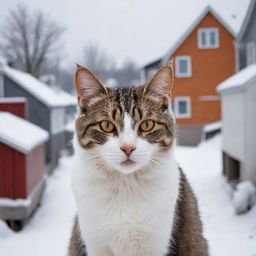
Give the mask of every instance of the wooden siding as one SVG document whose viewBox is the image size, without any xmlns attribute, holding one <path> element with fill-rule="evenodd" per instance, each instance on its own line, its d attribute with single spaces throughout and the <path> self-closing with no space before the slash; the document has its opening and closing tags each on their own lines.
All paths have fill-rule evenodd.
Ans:
<svg viewBox="0 0 256 256">
<path fill-rule="evenodd" d="M 0 142 L 0 197 L 13 199 L 22 198 L 26 198 L 27 194 L 26 192 L 26 188 L 25 179 L 26 181 L 25 155 L 6 145 Z"/>
<path fill-rule="evenodd" d="M 40 145 L 33 149 L 29 154 L 25 155 L 6 145 L 0 142 L 0 197 L 4 198 L 15 199 L 22 199 L 27 198 L 33 189 L 38 183 L 43 176 L 45 170 L 44 157 L 44 145 Z"/>
<path fill-rule="evenodd" d="M 0 111 L 4 111 L 9 112 L 15 115 L 24 119 L 27 119 L 26 102 L 0 102 Z"/>
<path fill-rule="evenodd" d="M 31 153 L 27 155 L 26 162 L 26 169 L 27 171 L 26 180 L 27 194 L 30 194 L 33 189 L 41 179 L 43 177 L 45 169 L 44 158 L 45 160 L 44 151 L 44 145 L 40 145 L 33 149 Z"/>
<path fill-rule="evenodd" d="M 191 58 L 192 76 L 185 78 L 175 78 L 172 93 L 173 98 L 189 96 L 191 99 L 191 118 L 177 118 L 177 123 L 180 125 L 202 125 L 218 121 L 221 119 L 220 110 L 220 100 L 214 100 L 206 101 L 200 100 L 200 96 L 219 96 L 216 92 L 216 86 L 221 82 L 230 76 L 235 73 L 235 55 L 234 38 L 232 35 L 212 14 L 208 13 L 197 26 L 182 44 L 174 53 L 172 57 L 183 56 L 190 56 Z M 219 32 L 219 48 L 213 49 L 198 49 L 198 28 L 218 28 Z"/>
</svg>

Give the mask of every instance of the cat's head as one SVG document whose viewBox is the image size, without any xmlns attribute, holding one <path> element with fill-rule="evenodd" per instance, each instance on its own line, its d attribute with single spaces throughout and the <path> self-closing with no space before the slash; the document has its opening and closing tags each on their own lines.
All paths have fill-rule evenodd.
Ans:
<svg viewBox="0 0 256 256">
<path fill-rule="evenodd" d="M 80 111 L 76 120 L 76 136 L 78 140 L 79 150 L 84 150 L 90 155 L 89 159 L 96 162 L 100 166 L 127 174 L 140 170 L 148 166 L 157 165 L 159 161 L 170 149 L 173 145 L 174 141 L 174 129 L 175 121 L 170 106 L 170 94 L 172 79 L 172 69 L 167 65 L 161 68 L 145 85 L 133 88 L 117 88 L 115 89 L 104 86 L 94 74 L 84 67 L 78 67 L 75 78 L 75 83 Z"/>
</svg>

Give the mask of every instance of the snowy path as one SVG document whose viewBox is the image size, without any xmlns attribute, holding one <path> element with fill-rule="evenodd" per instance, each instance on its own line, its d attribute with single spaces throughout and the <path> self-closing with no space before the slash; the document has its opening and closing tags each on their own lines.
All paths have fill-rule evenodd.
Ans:
<svg viewBox="0 0 256 256">
<path fill-rule="evenodd" d="M 198 197 L 206 236 L 209 240 L 211 252 L 212 256 L 256 256 L 256 207 L 247 214 L 242 216 L 235 216 L 230 202 L 228 189 L 221 175 L 221 164 L 220 135 L 213 139 L 196 147 L 179 147 L 177 151 L 177 157 L 181 165 L 184 169 Z M 19 255 L 34 256 L 61 256 L 65 255 L 73 219 L 75 212 L 75 207 L 70 188 L 70 158 L 62 159 L 60 166 L 50 178 L 48 184 L 41 207 L 33 217 L 22 232 L 18 233 L 13 233 L 1 232 L 2 225 L 0 221 L 0 256 L 15 256 Z"/>
</svg>

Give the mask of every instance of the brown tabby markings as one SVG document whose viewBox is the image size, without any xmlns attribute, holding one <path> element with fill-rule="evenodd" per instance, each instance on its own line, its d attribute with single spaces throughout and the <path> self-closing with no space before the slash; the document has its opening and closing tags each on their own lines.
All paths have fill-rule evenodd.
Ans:
<svg viewBox="0 0 256 256">
<path fill-rule="evenodd" d="M 79 142 L 81 146 L 87 149 L 93 148 L 97 144 L 104 144 L 107 140 L 109 136 L 117 136 L 122 132 L 124 125 L 124 114 L 127 113 L 132 117 L 134 129 L 139 130 L 137 135 L 151 143 L 159 143 L 162 152 L 167 151 L 170 147 L 173 141 L 174 131 L 174 123 L 168 112 L 167 106 L 163 102 L 154 100 L 147 97 L 143 96 L 143 87 L 138 87 L 136 88 L 125 88 L 117 89 L 107 88 L 108 92 L 108 95 L 103 95 L 88 108 L 81 108 L 81 112 L 76 121 L 76 126 Z M 154 128 L 151 132 L 146 133 L 137 128 L 142 121 L 148 119 L 154 120 L 156 124 Z M 99 125 L 99 122 L 105 120 L 109 120 L 114 124 L 116 128 L 113 133 L 109 134 L 102 131 Z"/>
</svg>

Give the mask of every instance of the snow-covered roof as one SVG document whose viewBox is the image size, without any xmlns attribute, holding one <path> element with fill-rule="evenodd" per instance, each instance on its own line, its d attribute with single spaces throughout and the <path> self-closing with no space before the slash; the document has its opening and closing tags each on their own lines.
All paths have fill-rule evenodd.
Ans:
<svg viewBox="0 0 256 256">
<path fill-rule="evenodd" d="M 38 79 L 34 77 L 30 74 L 13 68 L 9 67 L 6 65 L 3 69 L 5 74 L 16 83 L 24 89 L 35 97 L 40 101 L 46 105 L 50 107 L 67 106 L 72 105 L 76 105 L 77 102 L 76 97 L 60 89 L 55 89 L 50 87 Z"/>
<path fill-rule="evenodd" d="M 31 123 L 8 112 L 0 112 L 0 142 L 4 143 L 11 147 L 12 147 L 25 154 L 30 152 L 34 148 L 38 145 L 46 141 L 49 136 L 48 132 L 41 128 Z"/>
<path fill-rule="evenodd" d="M 206 125 L 203 127 L 203 131 L 206 133 L 214 131 L 219 130 L 222 128 L 222 124 L 219 120 L 218 122 L 211 123 Z"/>
<path fill-rule="evenodd" d="M 244 88 L 245 88 L 252 83 L 250 82 L 256 81 L 256 64 L 253 64 L 243 69 L 237 73 L 225 80 L 217 86 L 217 90 L 220 94 L 221 93 L 229 91 L 232 91 Z"/>
<path fill-rule="evenodd" d="M 26 98 L 22 97 L 0 97 L 0 103 L 24 103 L 26 102 Z"/>
<path fill-rule="evenodd" d="M 209 6 L 206 6 L 201 13 L 200 13 L 195 17 L 191 20 L 191 24 L 181 35 L 177 40 L 177 41 L 173 43 L 173 44 L 164 57 L 162 61 L 163 63 L 164 64 L 168 62 L 170 57 L 178 48 L 190 34 L 200 22 L 207 14 L 207 13 L 211 13 L 230 33 L 235 37 L 236 35 L 235 31 L 233 29 L 213 8 Z"/>
</svg>

